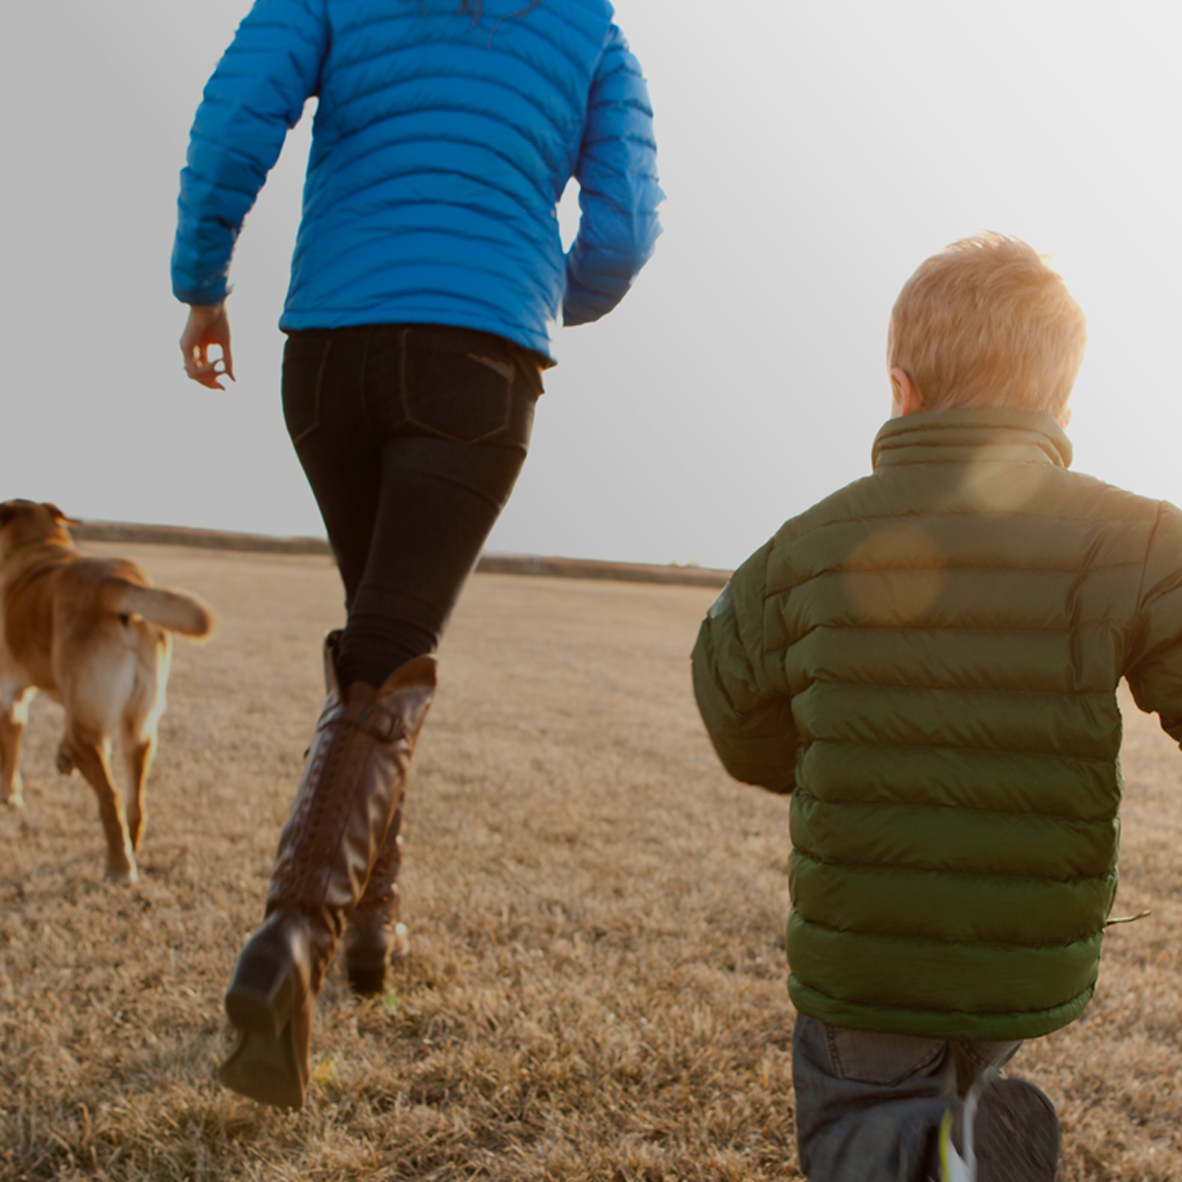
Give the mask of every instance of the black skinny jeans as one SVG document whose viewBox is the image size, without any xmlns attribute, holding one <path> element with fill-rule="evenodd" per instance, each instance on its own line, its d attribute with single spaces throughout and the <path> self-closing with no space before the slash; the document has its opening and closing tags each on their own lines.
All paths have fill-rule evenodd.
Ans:
<svg viewBox="0 0 1182 1182">
<path fill-rule="evenodd" d="M 466 329 L 427 325 L 377 325 L 290 333 L 284 352 L 282 391 L 286 426 L 317 501 L 345 587 L 347 619 L 337 664 L 342 687 L 362 680 L 378 687 L 406 660 L 434 651 L 462 588 L 510 494 L 526 456 L 537 395 L 541 394 L 543 358 L 498 336 Z"/>
</svg>

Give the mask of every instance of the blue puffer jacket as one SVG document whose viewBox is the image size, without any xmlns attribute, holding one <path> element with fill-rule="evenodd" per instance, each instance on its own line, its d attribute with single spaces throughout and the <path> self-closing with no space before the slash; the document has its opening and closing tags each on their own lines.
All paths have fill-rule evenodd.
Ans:
<svg viewBox="0 0 1182 1182">
<path fill-rule="evenodd" d="M 217 304 L 226 294 L 231 253 L 246 216 L 309 96 L 319 97 L 289 292 L 280 325 L 284 329 L 329 328 L 371 323 L 437 323 L 491 331 L 548 356 L 560 307 L 567 325 L 596 320 L 617 304 L 652 251 L 660 228 L 655 210 L 663 195 L 657 182 L 651 112 L 643 75 L 604 0 L 484 0 L 477 15 L 460 11 L 460 0 L 257 0 L 205 89 L 181 180 L 179 222 L 172 263 L 174 293 L 186 304 Z M 576 242 L 564 258 L 554 209 L 571 175 L 580 183 L 582 216 Z"/>
</svg>

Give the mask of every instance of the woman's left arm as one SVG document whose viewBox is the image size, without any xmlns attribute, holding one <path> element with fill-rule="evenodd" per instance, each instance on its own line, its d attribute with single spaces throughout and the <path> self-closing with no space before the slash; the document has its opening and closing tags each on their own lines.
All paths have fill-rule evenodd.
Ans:
<svg viewBox="0 0 1182 1182">
<path fill-rule="evenodd" d="M 656 208 L 665 197 L 658 182 L 652 112 L 645 79 L 619 28 L 613 24 L 609 29 L 590 92 L 586 125 L 575 173 L 580 186 L 581 217 L 577 234 L 567 257 L 563 323 L 570 326 L 596 321 L 617 306 L 652 253 L 661 228 Z"/>
</svg>

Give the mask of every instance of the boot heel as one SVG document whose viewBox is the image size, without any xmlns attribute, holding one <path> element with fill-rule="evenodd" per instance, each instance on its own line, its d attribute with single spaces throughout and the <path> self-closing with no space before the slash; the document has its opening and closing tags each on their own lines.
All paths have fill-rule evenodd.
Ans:
<svg viewBox="0 0 1182 1182">
<path fill-rule="evenodd" d="M 371 997 L 383 994 L 385 989 L 386 969 L 386 962 L 383 957 L 375 962 L 358 963 L 355 959 L 346 963 L 347 978 L 352 992 L 359 997 Z"/>
<path fill-rule="evenodd" d="M 306 1055 L 302 1054 L 293 1026 L 289 1024 L 277 1037 L 267 1033 L 239 1028 L 235 1042 L 228 1057 L 218 1070 L 218 1078 L 224 1086 L 255 1101 L 288 1111 L 297 1110 L 302 1107 L 307 1084 Z"/>
<path fill-rule="evenodd" d="M 247 945 L 240 957 L 225 999 L 226 1014 L 237 1029 L 278 1037 L 289 1023 L 296 1004 L 298 991 L 298 975 L 290 949 L 279 946 L 260 931 Z"/>
<path fill-rule="evenodd" d="M 304 1013 L 298 1031 L 296 1017 L 301 999 L 300 975 L 291 943 L 275 938 L 277 925 L 273 919 L 251 938 L 241 955 L 225 1000 L 225 1010 L 236 1031 L 236 1040 L 227 1059 L 218 1072 L 218 1078 L 227 1087 L 256 1101 L 289 1111 L 302 1107 L 307 1081 L 306 1045 L 310 1014 Z"/>
</svg>

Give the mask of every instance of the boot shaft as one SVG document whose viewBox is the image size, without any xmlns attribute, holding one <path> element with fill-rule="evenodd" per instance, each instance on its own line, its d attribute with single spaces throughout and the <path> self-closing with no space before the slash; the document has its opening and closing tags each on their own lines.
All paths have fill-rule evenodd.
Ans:
<svg viewBox="0 0 1182 1182">
<path fill-rule="evenodd" d="M 404 791 L 409 764 L 435 690 L 435 662 L 433 657 L 420 657 L 402 666 L 379 690 L 360 682 L 340 693 L 332 682 L 289 819 L 281 835 L 267 910 L 286 905 L 321 912 L 339 935 L 345 914 L 359 902 Z"/>
</svg>

